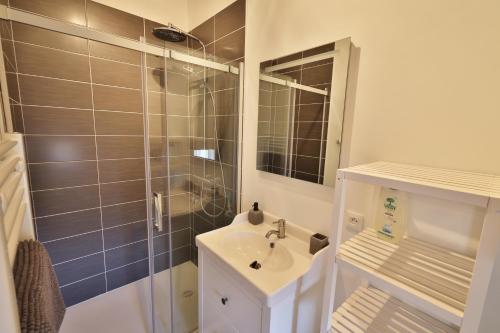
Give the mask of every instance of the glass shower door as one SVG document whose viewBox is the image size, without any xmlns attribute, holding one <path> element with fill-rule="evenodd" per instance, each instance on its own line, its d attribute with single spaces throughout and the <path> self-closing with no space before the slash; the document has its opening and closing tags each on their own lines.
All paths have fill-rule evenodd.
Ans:
<svg viewBox="0 0 500 333">
<path fill-rule="evenodd" d="M 147 55 L 145 60 L 146 64 L 145 83 L 147 90 L 147 112 L 148 143 L 150 198 L 150 217 L 152 224 L 150 234 L 150 257 L 152 276 L 152 301 L 154 314 L 153 319 L 156 333 L 183 332 L 191 332 L 197 328 L 196 269 L 191 262 L 190 183 L 190 155 L 188 79 L 188 73 L 184 68 L 186 64 L 163 57 Z"/>
<path fill-rule="evenodd" d="M 147 184 L 148 219 L 149 259 L 151 290 L 150 308 L 152 311 L 153 329 L 155 333 L 172 333 L 171 324 L 172 320 L 171 297 L 171 280 L 169 268 L 171 267 L 170 238 L 170 231 L 168 218 L 169 210 L 169 166 L 168 159 L 169 151 L 167 143 L 166 95 L 165 86 L 166 75 L 164 70 L 167 58 L 154 56 L 149 54 L 143 54 L 143 86 L 145 107 L 147 111 L 144 120 L 147 134 L 145 140 Z"/>
<path fill-rule="evenodd" d="M 173 300 L 173 308 L 178 310 L 174 314 L 174 321 L 180 319 L 175 316 L 183 316 L 189 323 L 192 315 L 196 315 L 196 324 L 198 317 L 197 263 L 198 255 L 195 239 L 196 235 L 222 227 L 231 223 L 237 213 L 238 171 L 239 165 L 238 160 L 239 104 L 239 76 L 234 74 L 192 65 L 189 65 L 189 117 L 190 143 L 190 177 L 189 181 L 191 212 L 191 257 L 189 262 L 175 267 L 181 267 L 172 271 L 172 287 L 178 290 L 179 298 Z M 182 254 L 177 254 L 174 250 L 173 255 L 174 263 L 183 261 Z M 193 302 L 186 305 L 185 297 L 191 297 L 191 291 L 195 292 Z M 173 332 L 192 332 L 179 329 L 178 325 Z M 172 206 L 177 204 L 172 200 Z M 194 285 L 194 289 L 187 288 Z"/>
<path fill-rule="evenodd" d="M 185 284 L 194 282 L 196 308 L 190 308 L 198 317 L 197 263 L 198 255 L 195 240 L 196 235 L 229 225 L 237 213 L 238 155 L 238 134 L 239 114 L 238 110 L 239 94 L 239 76 L 231 73 L 190 65 L 189 84 L 189 101 L 190 149 L 191 241 L 191 260 L 182 270 L 173 270 L 172 286 L 180 291 L 183 298 L 186 291 Z M 178 308 L 181 315 L 188 316 L 189 307 L 183 307 L 182 297 L 178 303 L 174 298 L 173 303 L 174 309 Z M 178 259 L 175 251 L 172 260 Z M 174 332 L 192 332 L 178 330 Z"/>
<path fill-rule="evenodd" d="M 150 269 L 152 273 L 152 306 L 154 313 L 155 333 L 194 332 L 198 329 L 197 251 L 195 235 L 227 225 L 231 222 L 237 211 L 237 193 L 238 159 L 237 155 L 239 82 L 238 75 L 206 68 L 168 58 L 146 55 L 144 81 L 147 109 L 146 127 L 149 135 L 146 140 L 148 161 L 148 188 L 150 205 Z"/>
<path fill-rule="evenodd" d="M 154 141 L 152 147 L 156 146 L 154 151 L 162 151 L 163 160 L 160 166 L 164 172 L 168 172 L 168 178 L 155 186 L 155 178 L 152 179 L 153 190 L 165 191 L 164 203 L 168 208 L 163 227 L 169 231 L 168 246 L 170 267 L 168 271 L 168 276 L 162 276 L 162 273 L 156 274 L 153 288 L 154 298 L 164 298 L 164 290 L 160 287 L 168 277 L 170 284 L 170 314 L 162 313 L 171 317 L 171 332 L 193 332 L 197 327 L 197 270 L 191 259 L 191 212 L 190 169 L 191 147 L 189 112 L 189 64 L 167 58 L 163 63 L 162 71 L 164 94 L 164 110 L 160 116 L 150 116 L 151 128 L 156 128 L 155 132 L 149 132 Z M 157 247 L 158 241 L 155 237 L 154 243 Z M 155 265 L 162 264 L 155 261 Z"/>
</svg>

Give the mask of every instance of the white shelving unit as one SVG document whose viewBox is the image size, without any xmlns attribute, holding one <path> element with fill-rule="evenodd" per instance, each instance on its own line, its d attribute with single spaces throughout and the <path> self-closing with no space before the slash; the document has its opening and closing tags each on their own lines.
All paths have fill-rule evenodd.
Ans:
<svg viewBox="0 0 500 333">
<path fill-rule="evenodd" d="M 426 314 L 375 288 L 369 287 L 360 287 L 342 304 L 332 316 L 332 332 L 336 333 L 367 332 L 402 332 L 449 333 L 457 333 L 458 330 L 441 322 Z"/>
<path fill-rule="evenodd" d="M 500 293 L 500 282 L 493 281 L 493 273 L 496 257 L 500 251 L 500 176 L 383 162 L 369 164 L 338 170 L 335 194 L 334 217 L 338 224 L 337 232 L 330 234 L 330 239 L 337 239 L 330 251 L 331 262 L 334 262 L 327 275 L 326 284 L 331 289 L 330 298 L 324 297 L 322 332 L 448 332 L 473 333 L 486 331 L 495 333 L 500 324 L 499 315 L 485 316 L 485 312 L 493 313 L 497 310 L 484 307 L 490 292 Z M 366 228 L 343 243 L 344 217 L 347 187 L 354 181 L 403 191 L 480 207 L 485 211 L 480 240 L 475 259 L 408 236 L 396 245 L 379 239 L 373 229 Z M 362 286 L 341 304 L 334 304 L 337 288 L 341 288 L 338 280 L 340 270 L 348 270 L 366 282 L 366 286 Z"/>
</svg>

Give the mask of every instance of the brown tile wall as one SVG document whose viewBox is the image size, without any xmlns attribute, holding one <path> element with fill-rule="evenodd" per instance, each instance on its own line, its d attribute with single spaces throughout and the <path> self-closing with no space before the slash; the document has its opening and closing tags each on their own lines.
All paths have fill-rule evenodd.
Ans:
<svg viewBox="0 0 500 333">
<path fill-rule="evenodd" d="M 224 63 L 235 63 L 244 61 L 245 47 L 245 12 L 246 0 L 237 0 L 227 7 L 192 30 L 191 33 L 200 38 L 206 46 L 207 52 L 212 58 Z M 197 42 L 191 41 L 190 47 L 200 53 L 201 45 Z"/>
<path fill-rule="evenodd" d="M 47 247 L 60 282 L 63 295 L 68 306 L 129 283 L 148 275 L 147 231 L 146 222 L 143 103 L 141 57 L 139 52 L 42 29 L 19 23 L 1 20 L 0 29 L 7 72 L 9 92 L 16 130 L 25 134 L 28 165 L 32 194 L 34 218 L 38 238 Z M 166 194 L 166 138 L 161 134 L 166 123 L 173 134 L 170 142 L 180 142 L 170 149 L 171 172 L 174 176 L 170 212 L 172 216 L 172 236 L 165 232 L 155 234 L 155 272 L 169 267 L 168 244 L 171 238 L 174 251 L 174 266 L 190 259 L 191 249 L 190 205 L 189 182 L 182 182 L 186 176 L 189 180 L 190 146 L 188 110 L 188 74 L 180 74 L 173 68 L 180 65 L 169 62 L 167 92 L 168 114 L 163 113 L 163 94 L 157 92 L 163 83 L 155 81 L 162 69 L 155 65 L 150 68 L 148 90 L 150 98 L 151 141 L 153 188 Z M 147 42 L 158 44 L 149 33 L 153 22 L 90 1 L 80 0 L 10 0 L 12 7 L 138 40 L 146 32 Z"/>
</svg>

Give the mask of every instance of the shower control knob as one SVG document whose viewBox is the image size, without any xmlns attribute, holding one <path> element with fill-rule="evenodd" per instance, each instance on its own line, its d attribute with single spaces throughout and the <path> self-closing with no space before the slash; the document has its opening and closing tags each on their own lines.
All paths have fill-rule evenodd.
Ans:
<svg viewBox="0 0 500 333">
<path fill-rule="evenodd" d="M 228 300 L 228 298 L 226 297 L 222 297 L 221 300 L 222 304 L 225 305 L 227 304 Z"/>
</svg>

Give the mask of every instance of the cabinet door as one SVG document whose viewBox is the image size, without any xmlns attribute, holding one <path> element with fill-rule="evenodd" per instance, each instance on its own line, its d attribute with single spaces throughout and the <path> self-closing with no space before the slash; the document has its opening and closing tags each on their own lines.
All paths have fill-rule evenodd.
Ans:
<svg viewBox="0 0 500 333">
<path fill-rule="evenodd" d="M 201 332 L 206 333 L 238 333 L 238 332 L 225 317 L 217 308 L 212 302 L 204 298 L 203 304 L 204 310 L 204 314 L 202 322 L 202 328 Z"/>
<path fill-rule="evenodd" d="M 246 294 L 242 290 L 225 271 L 212 261 L 204 257 L 203 266 L 203 303 L 204 307 L 203 312 L 204 322 L 210 323 L 214 320 L 207 318 L 210 314 L 221 314 L 225 322 L 229 323 L 240 333 L 257 333 L 261 332 L 262 318 L 261 305 L 257 303 Z"/>
</svg>

